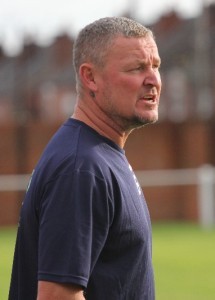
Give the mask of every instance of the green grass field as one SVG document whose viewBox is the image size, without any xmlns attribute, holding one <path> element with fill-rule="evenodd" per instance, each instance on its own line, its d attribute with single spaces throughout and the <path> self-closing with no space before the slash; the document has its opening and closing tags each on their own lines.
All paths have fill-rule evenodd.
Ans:
<svg viewBox="0 0 215 300">
<path fill-rule="evenodd" d="M 0 300 L 7 300 L 8 298 L 8 292 L 11 273 L 13 255 L 14 251 L 15 241 L 16 229 L 12 228 L 0 228 Z"/>
<path fill-rule="evenodd" d="M 155 272 L 156 288 L 157 300 L 211 300 L 215 299 L 215 228 L 208 230 L 202 230 L 198 225 L 183 224 L 159 224 L 153 225 L 153 257 Z"/>
<path fill-rule="evenodd" d="M 204 230 L 196 225 L 184 223 L 179 224 L 173 223 L 153 224 L 153 257 L 155 273 L 156 289 L 156 300 L 215 300 L 215 228 L 210 230 Z M 7 300 L 14 247 L 16 230 L 13 228 L 0 228 L 0 251 L 1 255 L 0 278 L 0 300 Z"/>
</svg>

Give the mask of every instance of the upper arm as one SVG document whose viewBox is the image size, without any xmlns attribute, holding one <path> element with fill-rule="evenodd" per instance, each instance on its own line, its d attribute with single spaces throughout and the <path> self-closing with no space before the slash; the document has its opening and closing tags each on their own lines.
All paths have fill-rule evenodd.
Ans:
<svg viewBox="0 0 215 300">
<path fill-rule="evenodd" d="M 38 279 L 42 281 L 57 282 L 68 282 L 86 287 L 93 267 L 97 260 L 107 237 L 112 217 L 112 211 L 108 195 L 105 181 L 88 172 L 82 172 L 78 171 L 71 175 L 59 176 L 56 180 L 47 184 L 46 191 L 41 205 L 39 221 L 39 242 L 38 265 Z"/>
<path fill-rule="evenodd" d="M 39 281 L 38 284 L 38 291 L 37 300 L 50 300 L 48 299 L 57 300 L 83 300 L 85 299 L 83 295 L 83 288 L 77 285 L 69 284 L 61 284 L 53 282 L 43 281 Z"/>
</svg>

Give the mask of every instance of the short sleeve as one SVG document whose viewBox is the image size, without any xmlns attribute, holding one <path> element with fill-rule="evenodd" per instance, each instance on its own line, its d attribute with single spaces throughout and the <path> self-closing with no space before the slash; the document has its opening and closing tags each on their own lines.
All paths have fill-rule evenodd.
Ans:
<svg viewBox="0 0 215 300">
<path fill-rule="evenodd" d="M 77 171 L 69 175 L 62 175 L 56 179 L 49 182 L 46 186 L 40 206 L 39 213 L 39 244 L 38 279 L 42 280 L 66 283 L 73 283 L 86 287 L 89 277 L 106 240 L 113 215 L 113 207 L 108 195 L 107 186 L 104 180 L 89 172 L 83 171 Z"/>
</svg>

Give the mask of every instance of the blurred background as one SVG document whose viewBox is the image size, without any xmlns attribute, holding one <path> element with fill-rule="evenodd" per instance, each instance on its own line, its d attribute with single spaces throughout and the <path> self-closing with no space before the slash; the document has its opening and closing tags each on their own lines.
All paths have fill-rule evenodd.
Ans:
<svg viewBox="0 0 215 300">
<path fill-rule="evenodd" d="M 49 139 L 61 124 L 72 114 L 76 99 L 74 70 L 72 64 L 72 52 L 74 40 L 79 30 L 91 21 L 106 16 L 128 16 L 151 28 L 155 35 L 162 61 L 161 74 L 163 81 L 163 90 L 160 103 L 160 121 L 154 125 L 134 131 L 129 138 L 125 148 L 126 154 L 143 188 L 152 218 L 153 240 L 153 258 L 155 273 L 157 300 L 213 300 L 215 295 L 214 274 L 215 258 L 214 254 L 215 242 L 215 97 L 215 1 L 191 0 L 110 0 L 106 1 L 96 0 L 0 0 L 0 250 L 1 254 L 0 267 L 0 299 L 7 299 L 19 212 L 27 184 L 31 173 Z"/>
<path fill-rule="evenodd" d="M 188 221 L 200 223 L 204 226 L 215 225 L 215 191 L 214 187 L 215 177 L 215 157 L 214 153 L 215 141 L 215 1 L 201 1 L 153 0 L 149 1 L 135 0 L 108 1 L 104 3 L 98 0 L 60 1 L 35 1 L 15 0 L 11 2 L 0 0 L 0 155 L 0 225 L 16 224 L 27 181 L 48 140 L 60 125 L 72 114 L 76 99 L 74 70 L 72 64 L 72 52 L 75 36 L 82 27 L 95 19 L 106 16 L 128 16 L 151 28 L 154 32 L 162 60 L 161 74 L 163 81 L 163 90 L 160 103 L 160 118 L 158 124 L 135 131 L 129 138 L 125 148 L 127 156 L 141 183 L 147 200 L 153 221 L 169 220 Z"/>
</svg>

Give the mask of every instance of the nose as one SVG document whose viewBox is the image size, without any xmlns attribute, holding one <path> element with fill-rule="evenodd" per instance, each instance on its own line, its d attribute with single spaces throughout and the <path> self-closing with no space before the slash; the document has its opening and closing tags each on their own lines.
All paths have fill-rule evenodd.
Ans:
<svg viewBox="0 0 215 300">
<path fill-rule="evenodd" d="M 146 74 L 145 73 L 144 84 L 145 85 L 153 87 L 156 87 L 158 91 L 161 89 L 161 84 L 162 86 L 160 73 L 158 69 L 150 68 Z"/>
</svg>

